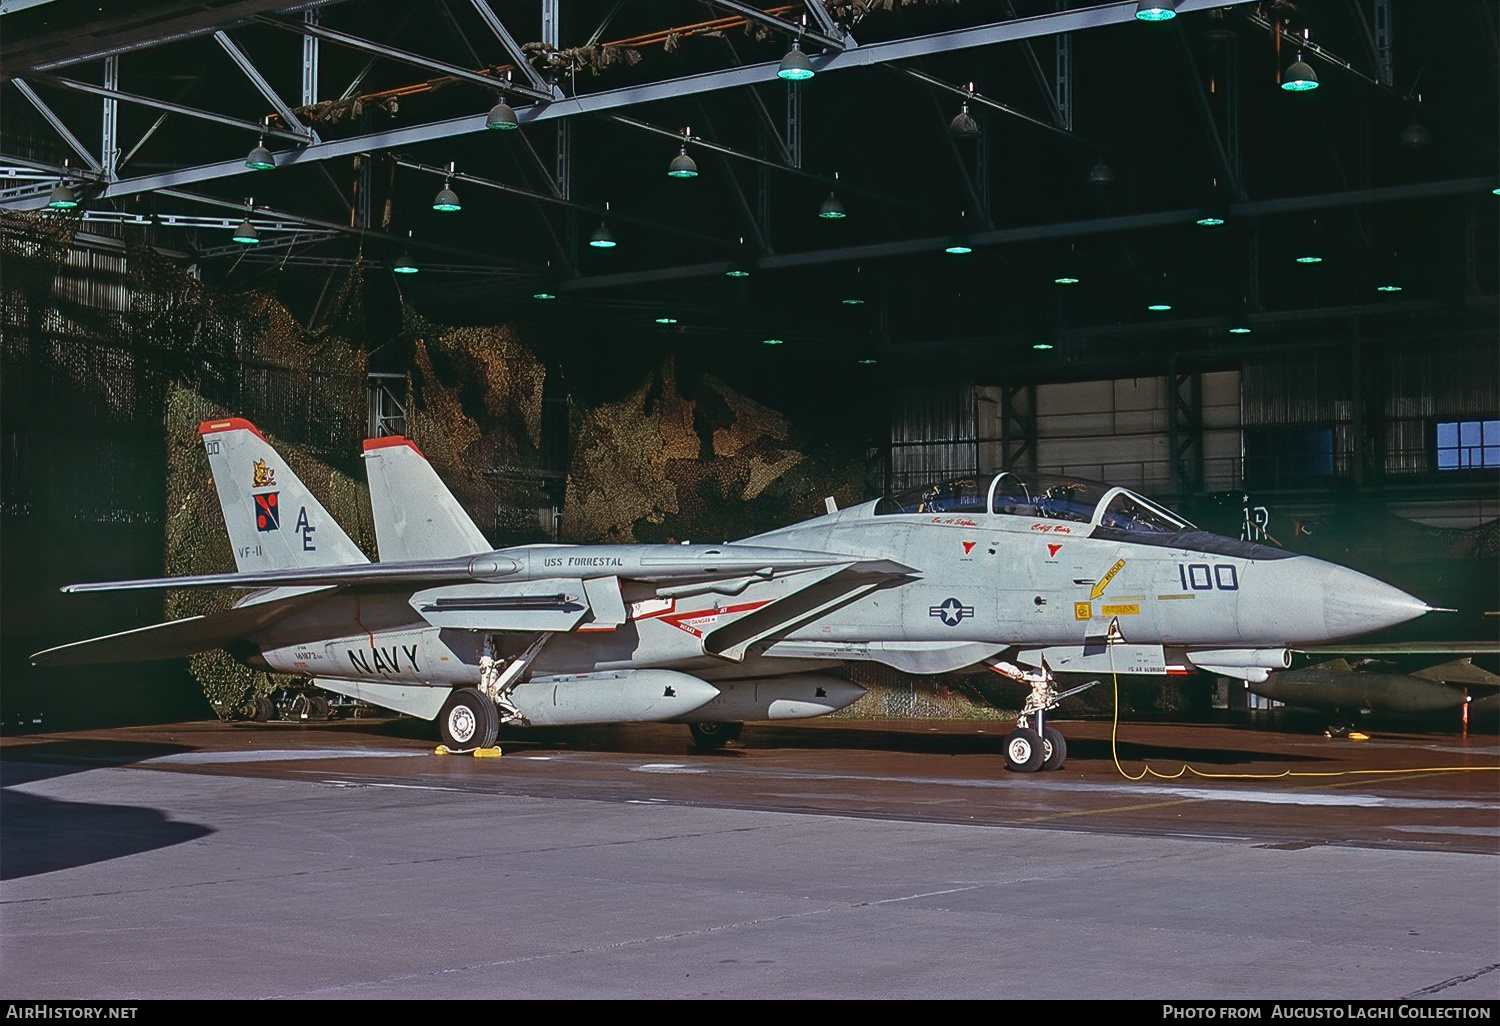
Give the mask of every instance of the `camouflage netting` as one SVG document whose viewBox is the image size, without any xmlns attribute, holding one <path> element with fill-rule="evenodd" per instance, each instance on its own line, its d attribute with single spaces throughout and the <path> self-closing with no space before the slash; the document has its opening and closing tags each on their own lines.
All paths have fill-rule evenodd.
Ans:
<svg viewBox="0 0 1500 1026">
<path fill-rule="evenodd" d="M 411 395 L 405 430 L 487 536 L 497 545 L 543 540 L 537 510 L 550 506 L 540 454 L 543 392 L 547 371 L 534 352 L 520 343 L 510 327 L 438 329 L 418 324 L 410 376 Z"/>
<path fill-rule="evenodd" d="M 174 388 L 169 397 L 166 418 L 169 469 L 166 524 L 168 576 L 233 571 L 234 563 L 220 505 L 199 434 L 200 423 L 232 414 L 186 389 Z M 368 555 L 374 551 L 374 529 L 366 485 L 270 434 L 268 440 L 346 532 Z M 253 670 L 220 649 L 190 657 L 190 668 L 218 716 L 226 719 L 241 715 L 254 698 L 300 682 L 298 678 Z M 170 618 L 202 615 L 228 608 L 239 593 L 202 589 L 169 592 L 165 611 Z"/>
<path fill-rule="evenodd" d="M 366 484 L 320 456 L 353 459 L 363 432 L 365 357 L 346 337 L 356 320 L 360 280 L 358 264 L 350 276 L 329 328 L 317 333 L 305 329 L 276 301 L 259 293 L 228 294 L 207 288 L 165 261 L 147 254 L 132 263 L 131 323 L 142 345 L 164 345 L 188 354 L 206 347 L 221 349 L 222 363 L 180 367 L 178 377 L 197 387 L 175 385 L 169 390 L 164 414 L 168 465 L 165 527 L 167 575 L 232 572 L 234 564 L 218 498 L 198 434 L 201 422 L 231 415 L 248 417 L 264 432 L 292 469 L 367 555 L 374 553 L 374 532 Z M 219 650 L 190 657 L 190 669 L 221 719 L 242 715 L 255 697 L 298 682 L 295 678 L 252 670 Z M 165 613 L 172 618 L 204 614 L 228 607 L 239 593 L 186 589 L 168 594 Z M 285 430 L 313 444 L 292 444 L 279 432 Z"/>
<path fill-rule="evenodd" d="M 674 363 L 670 360 L 625 400 L 590 410 L 584 415 L 569 473 L 563 535 L 570 541 L 607 542 L 721 541 L 738 539 L 822 513 L 824 496 L 833 495 L 842 507 L 864 500 L 862 464 L 850 455 L 800 444 L 785 417 L 736 393 L 715 378 L 706 375 L 690 383 L 679 383 Z"/>
</svg>

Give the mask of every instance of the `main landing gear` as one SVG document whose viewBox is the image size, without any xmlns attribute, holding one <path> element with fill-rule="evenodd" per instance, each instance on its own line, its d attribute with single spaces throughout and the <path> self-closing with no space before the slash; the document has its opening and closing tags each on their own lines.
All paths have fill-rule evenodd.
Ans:
<svg viewBox="0 0 1500 1026">
<path fill-rule="evenodd" d="M 495 702 L 476 688 L 466 687 L 453 690 L 438 716 L 439 732 L 444 745 L 454 751 L 467 751 L 492 747 L 497 739 L 500 722 L 500 715 Z"/>
<path fill-rule="evenodd" d="M 1050 672 L 1045 665 L 1039 670 L 1023 669 L 1005 661 L 991 660 L 988 665 L 996 672 L 1029 685 L 1031 690 L 1017 723 L 1017 728 L 1006 737 L 1004 748 L 1007 769 L 1018 772 L 1062 769 L 1067 759 L 1067 743 L 1061 732 L 1045 723 L 1046 711 L 1055 708 L 1062 700 L 1099 683 L 1094 681 L 1062 693 L 1057 692 Z"/>
<path fill-rule="evenodd" d="M 689 724 L 694 745 L 701 750 L 719 749 L 739 739 L 742 733 L 744 724 L 740 722 L 704 722 Z"/>
</svg>

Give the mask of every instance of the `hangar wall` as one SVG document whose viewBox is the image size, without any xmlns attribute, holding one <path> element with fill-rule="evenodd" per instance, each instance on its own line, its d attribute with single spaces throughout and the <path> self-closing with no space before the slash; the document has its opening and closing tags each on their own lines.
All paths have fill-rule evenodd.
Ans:
<svg viewBox="0 0 1500 1026">
<path fill-rule="evenodd" d="M 1024 469 L 1094 478 L 1158 495 L 1174 491 L 1170 463 L 1170 416 L 1168 378 L 1155 376 L 1038 385 L 1035 390 L 1035 463 Z M 1240 375 L 1237 370 L 1202 374 L 1202 440 L 1205 489 L 1212 491 L 1237 488 L 1242 480 L 1240 441 Z M 1009 468 L 1005 457 L 1002 390 L 997 386 L 977 387 L 979 469 L 986 474 Z"/>
</svg>

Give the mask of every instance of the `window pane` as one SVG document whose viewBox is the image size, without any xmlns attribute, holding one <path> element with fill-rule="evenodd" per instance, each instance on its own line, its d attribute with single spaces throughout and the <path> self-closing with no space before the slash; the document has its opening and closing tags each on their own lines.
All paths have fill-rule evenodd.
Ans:
<svg viewBox="0 0 1500 1026">
<path fill-rule="evenodd" d="M 1437 445 L 1440 449 L 1457 447 L 1458 442 L 1458 422 L 1440 422 L 1437 426 Z"/>
<path fill-rule="evenodd" d="M 1478 446 L 1482 444 L 1481 431 L 1481 422 L 1475 421 L 1459 422 L 1460 436 L 1460 445 L 1464 447 Z"/>
</svg>

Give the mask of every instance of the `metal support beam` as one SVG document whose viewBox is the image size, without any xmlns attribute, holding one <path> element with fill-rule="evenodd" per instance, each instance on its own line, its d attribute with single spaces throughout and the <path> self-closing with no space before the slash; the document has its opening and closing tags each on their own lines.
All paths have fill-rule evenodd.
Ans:
<svg viewBox="0 0 1500 1026">
<path fill-rule="evenodd" d="M 1388 88 L 1393 88 L 1393 78 L 1391 0 L 1374 0 L 1375 23 L 1374 29 L 1377 69 L 1381 84 Z"/>
<path fill-rule="evenodd" d="M 266 17 L 256 19 L 259 23 L 306 35 L 310 35 L 336 44 L 463 80 L 483 85 L 488 88 L 525 96 L 539 100 L 551 100 L 553 95 L 511 82 L 497 76 L 485 74 L 368 40 L 339 31 L 305 23 L 301 26 Z"/>
<path fill-rule="evenodd" d="M 802 166 L 802 149 L 803 133 L 802 110 L 802 92 L 800 83 L 791 82 L 786 90 L 786 129 L 785 136 L 790 157 L 790 167 L 800 170 Z"/>
<path fill-rule="evenodd" d="M 561 33 L 560 28 L 560 0 L 542 0 L 541 42 L 546 46 L 556 49 L 560 48 Z"/>
<path fill-rule="evenodd" d="M 152 98 L 45 74 L 33 74 L 32 78 L 58 87 L 115 99 L 151 108 L 241 129 L 254 133 L 260 133 L 304 144 L 309 141 L 309 136 L 287 130 L 272 128 L 268 130 L 264 125 Z"/>
<path fill-rule="evenodd" d="M 1034 382 L 1001 387 L 1001 470 L 1035 473 L 1037 466 L 1037 387 Z"/>
<path fill-rule="evenodd" d="M 1061 12 L 881 43 L 867 44 L 836 54 L 814 58 L 813 63 L 823 72 L 875 66 L 925 55 L 1001 44 L 1027 38 L 1132 22 L 1136 4 L 1125 2 L 1085 10 Z M 777 62 L 769 62 L 632 86 L 526 107 L 516 112 L 522 124 L 613 110 L 635 105 L 776 81 Z M 398 149 L 439 139 L 487 132 L 484 112 L 469 116 L 313 144 L 287 155 L 282 167 L 382 149 Z M 123 195 L 220 178 L 246 172 L 242 160 L 236 159 L 117 182 L 105 190 L 107 196 Z M 1182 0 L 1179 13 L 1245 3 L 1251 0 Z M 552 10 L 556 0 L 544 0 L 544 14 Z"/>
<path fill-rule="evenodd" d="M 830 37 L 841 38 L 845 48 L 856 46 L 857 42 L 848 32 L 841 28 L 829 13 L 822 0 L 804 0 L 809 15 L 822 34 Z"/>
<path fill-rule="evenodd" d="M 318 102 L 319 82 L 319 39 L 315 36 L 304 33 L 302 44 L 302 107 L 310 107 Z M 304 26 L 316 27 L 320 25 L 321 14 L 317 7 L 304 12 Z"/>
<path fill-rule="evenodd" d="M 554 185 L 554 190 L 558 198 L 565 201 L 572 201 L 571 188 L 572 175 L 571 150 L 571 123 L 562 120 L 558 125 L 556 143 L 556 155 Z"/>
<path fill-rule="evenodd" d="M 218 31 L 213 34 L 215 39 L 261 94 L 278 114 L 286 126 L 294 131 L 313 136 L 309 128 L 302 123 L 255 67 L 248 57 L 224 31 Z"/>
<path fill-rule="evenodd" d="M 17 78 L 10 81 L 37 110 L 52 128 L 85 164 L 90 169 L 96 172 L 102 171 L 101 165 L 88 150 L 24 80 Z"/>
<path fill-rule="evenodd" d="M 504 48 L 518 71 L 530 83 L 531 87 L 539 92 L 550 93 L 554 89 L 531 64 L 520 46 L 485 0 L 471 0 L 472 5 L 477 13 Z"/>
<path fill-rule="evenodd" d="M 840 52 L 846 49 L 850 43 L 846 43 L 845 39 L 826 32 L 805 27 L 795 23 L 787 22 L 761 9 L 739 0 L 707 0 L 710 6 L 717 7 L 732 11 L 754 22 L 766 25 L 785 33 L 795 39 L 806 39 L 814 41 L 825 47 Z M 809 7 L 817 6 L 817 0 L 809 0 Z M 826 10 L 821 13 L 827 16 Z"/>
<path fill-rule="evenodd" d="M 1232 194 L 1242 201 L 1248 198 L 1242 187 L 1217 126 L 1193 55 L 1185 34 L 1180 26 L 1174 25 L 1171 30 L 1178 49 L 1180 59 L 1186 71 L 1191 94 L 1205 134 L 1211 141 L 1214 161 Z"/>
<path fill-rule="evenodd" d="M 1174 351 L 1169 357 L 1166 379 L 1167 389 L 1169 466 L 1172 490 L 1178 497 L 1202 492 L 1204 478 L 1202 382 L 1201 370 L 1181 371 L 1177 355 Z"/>
<path fill-rule="evenodd" d="M 966 88 L 950 83 L 911 66 L 896 66 L 891 70 L 923 82 L 934 87 L 962 97 L 968 102 L 1000 112 L 1053 132 L 1097 152 L 1112 152 L 1111 148 L 1092 142 L 1054 124 L 1031 116 L 977 92 L 972 92 Z"/>
<path fill-rule="evenodd" d="M 1069 132 L 1073 131 L 1072 55 L 1071 48 L 1071 37 L 1066 34 L 1059 34 L 1056 38 L 1055 90 L 1055 106 L 1057 111 L 1059 127 Z"/>
<path fill-rule="evenodd" d="M 105 178 L 110 181 L 116 180 L 117 174 L 119 151 L 117 139 L 118 131 L 118 101 L 107 96 L 102 102 L 101 133 L 101 146 L 100 157 Z M 113 55 L 104 60 L 103 85 L 109 90 L 117 90 L 119 82 L 119 55 Z"/>
</svg>

